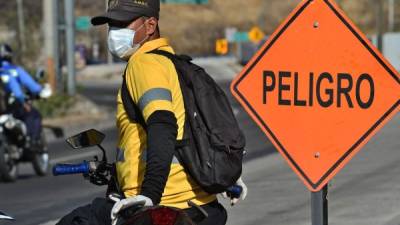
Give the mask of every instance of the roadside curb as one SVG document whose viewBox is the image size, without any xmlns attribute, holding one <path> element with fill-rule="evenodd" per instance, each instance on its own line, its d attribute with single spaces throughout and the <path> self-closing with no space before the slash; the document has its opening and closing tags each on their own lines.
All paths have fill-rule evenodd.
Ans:
<svg viewBox="0 0 400 225">
<path fill-rule="evenodd" d="M 104 130 L 109 129 L 115 126 L 115 118 L 113 117 L 114 113 L 105 112 L 98 115 L 77 116 L 75 120 L 69 121 L 66 118 L 64 123 L 62 119 L 54 123 L 55 122 L 44 121 L 44 125 L 57 126 L 61 127 L 64 133 L 64 137 L 58 138 L 55 137 L 51 130 L 45 128 L 46 138 L 49 143 L 62 139 L 64 139 L 82 131 L 90 129 Z"/>
</svg>

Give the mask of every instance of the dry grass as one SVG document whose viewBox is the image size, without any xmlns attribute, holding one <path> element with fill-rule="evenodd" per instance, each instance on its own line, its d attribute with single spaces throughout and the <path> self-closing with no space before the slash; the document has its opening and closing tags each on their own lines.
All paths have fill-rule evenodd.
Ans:
<svg viewBox="0 0 400 225">
<path fill-rule="evenodd" d="M 264 19 L 268 21 L 268 26 L 264 27 L 266 32 L 271 32 L 278 23 L 290 10 L 296 1 L 290 0 L 269 0 L 266 5 L 264 0 L 210 0 L 210 4 L 201 6 L 189 5 L 163 5 L 161 9 L 161 17 L 160 26 L 163 35 L 169 38 L 173 46 L 180 52 L 187 52 L 201 54 L 205 54 L 213 52 L 215 39 L 224 37 L 224 29 L 227 27 L 237 27 L 239 30 L 246 31 L 250 30 L 252 26 L 262 23 Z M 266 11 L 262 8 L 263 5 L 267 7 Z M 279 12 L 280 15 L 273 15 Z"/>
<path fill-rule="evenodd" d="M 160 24 L 162 35 L 168 37 L 177 51 L 183 53 L 188 53 L 194 55 L 202 55 L 214 53 L 214 43 L 215 39 L 224 37 L 224 29 L 227 27 L 236 27 L 242 31 L 247 31 L 255 25 L 259 25 L 267 34 L 273 32 L 282 21 L 301 0 L 209 0 L 210 3 L 206 5 L 183 5 L 163 4 L 161 8 L 161 19 Z M 25 7 L 27 31 L 27 38 L 29 41 L 29 53 L 23 55 L 29 60 L 37 59 L 41 54 L 40 47 L 43 46 L 41 33 L 42 29 L 41 16 L 41 1 L 37 0 L 24 0 Z M 336 0 L 343 8 L 346 12 L 364 32 L 373 33 L 375 29 L 375 18 L 374 3 L 378 0 Z M 93 29 L 88 32 L 77 32 L 77 43 L 83 43 L 88 46 L 98 40 L 101 44 L 101 54 L 105 59 L 106 55 L 106 29 L 104 27 Z M 0 0 L 0 13 L 3 17 L 0 21 L 0 27 L 5 27 L 9 30 L 17 31 L 16 8 L 15 1 Z M 93 16 L 103 12 L 105 7 L 105 0 L 76 0 L 76 16 Z M 396 0 L 398 10 L 400 13 L 400 0 Z M 9 40 L 15 47 L 19 44 L 14 40 Z M 397 23 L 396 30 L 400 29 L 400 23 Z M 400 21 L 400 15 L 397 15 L 397 21 Z"/>
<path fill-rule="evenodd" d="M 210 4 L 201 6 L 191 5 L 162 5 L 161 12 L 161 19 L 160 23 L 162 34 L 170 39 L 170 41 L 177 51 L 194 54 L 209 54 L 213 52 L 214 46 L 214 41 L 218 38 L 224 37 L 224 29 L 227 27 L 237 27 L 239 30 L 246 31 L 250 30 L 254 25 L 258 25 L 268 34 L 272 33 L 278 26 L 289 14 L 301 0 L 210 0 Z M 343 0 L 338 2 L 345 11 L 364 32 L 370 33 L 374 31 L 374 21 L 373 0 Z"/>
</svg>

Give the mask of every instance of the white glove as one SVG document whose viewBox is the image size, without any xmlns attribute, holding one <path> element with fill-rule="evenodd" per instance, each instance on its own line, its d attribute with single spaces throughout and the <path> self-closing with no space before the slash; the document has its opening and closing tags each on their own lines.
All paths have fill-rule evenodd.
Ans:
<svg viewBox="0 0 400 225">
<path fill-rule="evenodd" d="M 136 206 L 142 205 L 140 206 L 153 206 L 153 203 L 151 199 L 145 196 L 139 195 L 137 196 L 136 196 L 124 199 L 121 200 L 110 196 L 110 199 L 116 202 L 113 207 L 111 211 L 111 215 L 112 225 L 116 225 L 118 220 L 118 215 L 121 210 L 137 205 Z"/>
<path fill-rule="evenodd" d="M 239 198 L 231 198 L 231 205 L 233 206 L 238 203 L 240 199 L 243 200 L 245 200 L 246 197 L 248 192 L 248 189 L 246 185 L 243 181 L 241 177 L 240 177 L 235 184 L 235 185 L 240 186 L 243 188 L 242 192 Z M 221 194 L 226 200 L 228 197 L 226 192 L 225 192 Z"/>
<path fill-rule="evenodd" d="M 52 90 L 50 86 L 51 85 L 47 83 L 45 84 L 44 85 L 44 86 L 42 90 L 39 94 L 40 98 L 44 99 L 49 98 L 52 94 Z"/>
</svg>

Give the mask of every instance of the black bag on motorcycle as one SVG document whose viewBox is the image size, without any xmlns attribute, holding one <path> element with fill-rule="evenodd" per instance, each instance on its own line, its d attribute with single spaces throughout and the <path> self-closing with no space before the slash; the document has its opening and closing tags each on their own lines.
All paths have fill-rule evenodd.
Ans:
<svg viewBox="0 0 400 225">
<path fill-rule="evenodd" d="M 222 90 L 204 69 L 192 63 L 190 57 L 186 56 L 178 56 L 164 51 L 157 50 L 147 53 L 162 55 L 169 58 L 174 63 L 178 76 L 185 104 L 186 117 L 183 142 L 178 144 L 176 151 L 176 156 L 189 174 L 203 189 L 209 193 L 215 194 L 224 192 L 228 188 L 235 184 L 242 172 L 242 158 L 244 153 L 245 141 L 245 137 L 240 129 L 228 99 Z M 140 111 L 132 100 L 126 85 L 125 74 L 121 92 L 122 100 L 126 111 L 131 120 L 141 124 L 144 128 L 146 126 Z"/>
</svg>

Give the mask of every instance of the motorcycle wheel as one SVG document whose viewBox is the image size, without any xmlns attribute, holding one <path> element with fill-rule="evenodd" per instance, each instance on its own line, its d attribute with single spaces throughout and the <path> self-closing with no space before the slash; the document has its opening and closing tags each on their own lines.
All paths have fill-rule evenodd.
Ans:
<svg viewBox="0 0 400 225">
<path fill-rule="evenodd" d="M 18 176 L 18 169 L 17 162 L 16 162 L 12 159 L 11 158 L 9 152 L 7 148 L 8 147 L 7 143 L 1 135 L 0 138 L 0 178 L 5 182 L 15 182 Z"/>
<path fill-rule="evenodd" d="M 41 147 L 40 151 L 34 153 L 32 160 L 32 164 L 35 172 L 38 176 L 44 176 L 47 174 L 49 167 L 49 155 L 47 151 L 47 144 L 44 132 L 42 132 L 39 146 Z"/>
</svg>

